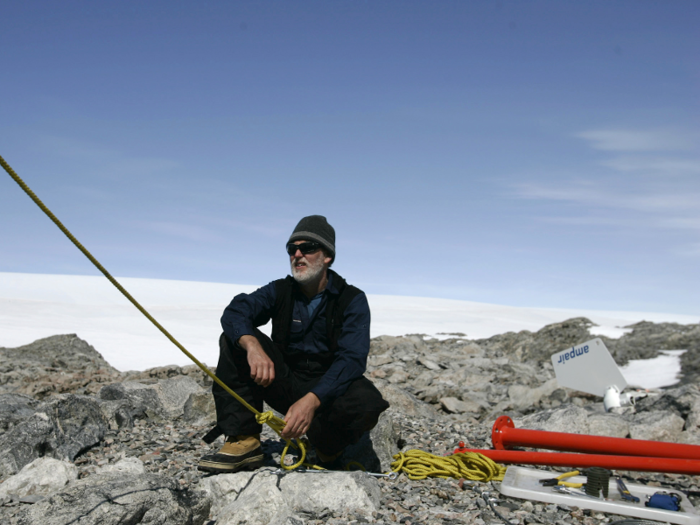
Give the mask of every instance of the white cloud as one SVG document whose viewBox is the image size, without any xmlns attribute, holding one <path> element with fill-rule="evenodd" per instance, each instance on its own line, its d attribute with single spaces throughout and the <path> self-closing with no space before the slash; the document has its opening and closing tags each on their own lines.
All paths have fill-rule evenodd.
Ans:
<svg viewBox="0 0 700 525">
<path fill-rule="evenodd" d="M 540 219 L 540 222 L 560 225 L 581 226 L 616 226 L 618 227 L 624 223 L 628 226 L 632 225 L 634 221 L 623 221 L 622 219 L 605 216 L 597 216 L 582 216 L 550 217 L 544 217 Z"/>
<path fill-rule="evenodd" d="M 528 183 L 514 184 L 513 188 L 517 197 L 526 199 L 559 201 L 568 202 L 575 202 L 583 204 L 597 203 L 601 200 L 607 200 L 608 196 L 590 182 L 575 181 L 559 185 L 538 183 Z"/>
<path fill-rule="evenodd" d="M 581 132 L 575 135 L 590 142 L 594 149 L 609 151 L 641 152 L 691 150 L 696 146 L 698 138 L 695 134 L 668 129 L 646 130 L 622 129 L 601 129 Z"/>
<path fill-rule="evenodd" d="M 528 183 L 514 185 L 515 195 L 520 198 L 526 199 L 558 201 L 605 208 L 634 210 L 642 212 L 673 211 L 685 210 L 689 211 L 700 212 L 700 189 L 659 188 L 655 185 L 646 185 L 638 184 L 636 188 L 619 187 L 602 182 L 586 181 L 570 181 L 558 184 Z"/>
<path fill-rule="evenodd" d="M 551 211 L 542 221 L 584 226 L 609 225 L 624 229 L 655 228 L 682 231 L 689 235 L 700 230 L 700 199 L 700 160 L 694 153 L 670 154 L 650 154 L 649 152 L 692 149 L 693 134 L 669 130 L 600 129 L 582 132 L 576 135 L 587 140 L 593 148 L 611 152 L 628 152 L 604 160 L 598 164 L 610 168 L 601 173 L 600 169 L 592 170 L 591 175 L 576 178 L 550 177 L 549 181 L 534 180 L 510 186 L 517 198 L 563 204 L 567 209 Z"/>
<path fill-rule="evenodd" d="M 677 229 L 695 230 L 700 231 L 700 216 L 695 217 L 680 217 L 666 218 L 661 220 L 660 223 L 665 226 L 670 228 Z M 696 246 L 700 249 L 700 243 Z"/>
<path fill-rule="evenodd" d="M 686 159 L 663 157 L 627 156 L 621 156 L 601 162 L 602 165 L 606 166 L 619 171 L 626 172 L 641 171 L 683 175 L 687 174 L 700 173 L 700 159 Z"/>
</svg>

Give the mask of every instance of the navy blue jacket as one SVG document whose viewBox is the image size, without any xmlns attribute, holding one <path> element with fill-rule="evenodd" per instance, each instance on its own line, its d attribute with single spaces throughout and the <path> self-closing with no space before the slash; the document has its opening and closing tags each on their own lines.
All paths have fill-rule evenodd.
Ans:
<svg viewBox="0 0 700 525">
<path fill-rule="evenodd" d="M 365 371 L 370 339 L 370 311 L 365 293 L 361 292 L 352 299 L 344 312 L 342 329 L 338 342 L 338 348 L 330 367 L 311 391 L 316 395 L 323 404 L 343 394 L 347 389 L 351 382 L 361 377 Z M 289 346 L 284 350 L 290 354 L 315 354 L 329 351 L 329 345 L 325 313 L 328 295 L 340 293 L 333 284 L 333 271 L 328 272 L 328 283 L 322 294 L 321 301 L 310 316 L 307 308 L 310 302 L 301 292 L 294 296 L 293 318 Z M 266 324 L 272 316 L 276 298 L 276 284 L 272 282 L 249 294 L 238 294 L 225 310 L 221 322 L 224 332 L 232 341 L 237 341 L 242 335 L 253 335 L 253 328 Z"/>
</svg>

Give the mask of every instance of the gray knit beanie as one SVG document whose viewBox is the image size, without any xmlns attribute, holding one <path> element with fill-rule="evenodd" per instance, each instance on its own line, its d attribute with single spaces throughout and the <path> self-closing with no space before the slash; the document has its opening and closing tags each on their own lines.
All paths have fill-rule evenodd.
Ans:
<svg viewBox="0 0 700 525">
<path fill-rule="evenodd" d="M 327 221 L 326 217 L 319 215 L 311 215 L 301 219 L 297 225 L 289 239 L 289 243 L 300 240 L 306 240 L 315 241 L 321 244 L 330 254 L 333 259 L 335 259 L 335 230 Z"/>
</svg>

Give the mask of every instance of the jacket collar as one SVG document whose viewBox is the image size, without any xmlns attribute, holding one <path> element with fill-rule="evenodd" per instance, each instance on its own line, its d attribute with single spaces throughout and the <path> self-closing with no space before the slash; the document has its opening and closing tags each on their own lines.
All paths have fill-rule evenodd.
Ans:
<svg viewBox="0 0 700 525">
<path fill-rule="evenodd" d="M 338 286 L 339 281 L 337 273 L 330 269 L 328 269 L 327 272 L 328 282 L 325 290 L 332 294 L 337 295 L 340 293 Z"/>
</svg>

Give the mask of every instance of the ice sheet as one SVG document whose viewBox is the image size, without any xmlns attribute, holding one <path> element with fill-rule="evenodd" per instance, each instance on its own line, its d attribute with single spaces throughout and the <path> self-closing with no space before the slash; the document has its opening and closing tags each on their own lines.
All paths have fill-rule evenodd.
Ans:
<svg viewBox="0 0 700 525">
<path fill-rule="evenodd" d="M 0 272 L 0 346 L 15 347 L 55 334 L 75 333 L 95 347 L 112 365 L 121 370 L 139 370 L 169 364 L 189 365 L 189 360 L 136 310 L 104 277 L 5 273 Z M 524 308 L 444 299 L 379 295 L 368 295 L 372 312 L 372 336 L 417 333 L 444 338 L 446 333 L 462 332 L 470 339 L 484 338 L 509 331 L 536 331 L 548 324 L 579 316 L 586 316 L 604 329 L 613 329 L 643 320 L 662 322 L 694 323 L 698 320 L 692 316 L 657 313 L 593 311 L 587 310 Z M 236 294 L 254 290 L 256 286 L 151 279 L 119 278 L 123 286 L 140 302 L 191 352 L 205 363 L 215 365 L 218 358 L 219 319 L 224 308 Z"/>
</svg>

